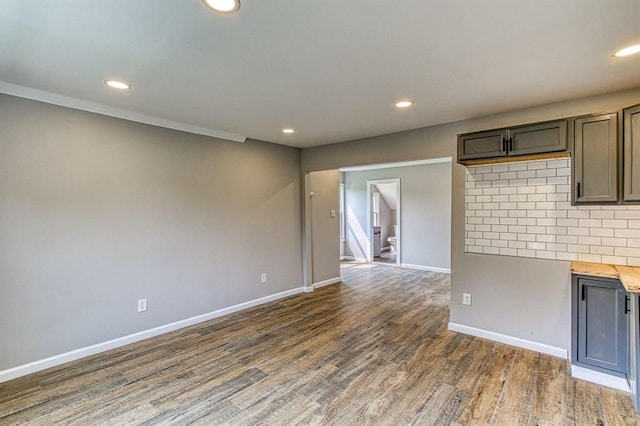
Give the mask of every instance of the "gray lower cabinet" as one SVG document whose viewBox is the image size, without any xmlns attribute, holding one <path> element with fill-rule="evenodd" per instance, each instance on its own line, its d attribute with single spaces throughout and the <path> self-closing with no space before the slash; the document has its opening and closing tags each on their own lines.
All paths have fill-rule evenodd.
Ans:
<svg viewBox="0 0 640 426">
<path fill-rule="evenodd" d="M 588 203 L 615 203 L 619 200 L 618 191 L 618 130 L 617 113 L 594 116 L 573 119 L 573 131 L 574 147 L 572 172 L 574 189 L 573 194 L 573 200 L 575 204 Z"/>
<path fill-rule="evenodd" d="M 458 162 L 464 162 L 470 160 L 493 159 L 503 157 L 519 156 L 541 154 L 567 150 L 567 120 L 554 121 L 534 124 L 458 135 Z"/>
<path fill-rule="evenodd" d="M 572 364 L 622 377 L 627 376 L 628 348 L 628 324 L 627 314 L 628 304 L 627 293 L 619 280 L 573 275 L 572 296 L 572 314 L 573 318 L 572 335 Z"/>
<path fill-rule="evenodd" d="M 624 139 L 624 201 L 640 201 L 640 105 L 625 109 L 623 113 Z"/>
</svg>

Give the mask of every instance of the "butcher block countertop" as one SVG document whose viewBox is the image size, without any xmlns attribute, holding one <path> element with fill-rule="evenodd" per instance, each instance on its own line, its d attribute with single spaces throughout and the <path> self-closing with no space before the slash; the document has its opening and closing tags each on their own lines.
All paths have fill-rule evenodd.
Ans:
<svg viewBox="0 0 640 426">
<path fill-rule="evenodd" d="M 595 263 L 574 261 L 571 264 L 571 273 L 573 274 L 600 277 L 606 278 L 619 279 L 628 292 L 640 293 L 640 268 L 627 266 Z"/>
</svg>

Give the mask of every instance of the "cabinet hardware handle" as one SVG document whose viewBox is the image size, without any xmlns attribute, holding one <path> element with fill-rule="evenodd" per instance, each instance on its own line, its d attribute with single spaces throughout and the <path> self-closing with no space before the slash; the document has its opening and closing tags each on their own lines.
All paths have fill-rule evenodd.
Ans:
<svg viewBox="0 0 640 426">
<path fill-rule="evenodd" d="M 583 285 L 585 284 L 581 285 L 581 300 L 585 301 L 585 285 Z"/>
<path fill-rule="evenodd" d="M 579 181 L 576 185 L 576 198 L 580 198 L 581 196 L 581 190 L 580 183 Z"/>
<path fill-rule="evenodd" d="M 625 296 L 625 309 L 624 313 L 626 314 L 630 312 L 629 305 L 630 298 L 629 296 Z"/>
<path fill-rule="evenodd" d="M 509 138 L 509 150 L 510 152 L 513 151 L 513 138 Z"/>
<path fill-rule="evenodd" d="M 507 151 L 507 139 L 503 138 L 502 141 L 502 151 L 505 152 Z"/>
</svg>

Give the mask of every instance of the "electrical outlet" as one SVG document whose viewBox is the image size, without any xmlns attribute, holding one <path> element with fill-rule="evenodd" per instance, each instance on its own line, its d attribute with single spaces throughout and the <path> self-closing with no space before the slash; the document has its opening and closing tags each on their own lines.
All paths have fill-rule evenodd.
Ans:
<svg viewBox="0 0 640 426">
<path fill-rule="evenodd" d="M 463 305 L 471 305 L 471 294 L 467 293 L 463 293 L 463 299 L 462 301 Z"/>
<path fill-rule="evenodd" d="M 143 312 L 147 311 L 147 299 L 145 298 L 143 299 L 139 299 L 138 302 L 138 312 Z"/>
<path fill-rule="evenodd" d="M 267 283 L 267 275 L 266 273 L 262 273 L 261 276 L 261 283 Z"/>
</svg>

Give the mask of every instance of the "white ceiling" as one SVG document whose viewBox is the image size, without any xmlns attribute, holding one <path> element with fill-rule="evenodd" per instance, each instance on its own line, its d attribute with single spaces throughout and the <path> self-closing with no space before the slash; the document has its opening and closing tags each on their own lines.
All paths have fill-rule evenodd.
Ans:
<svg viewBox="0 0 640 426">
<path fill-rule="evenodd" d="M 182 125 L 186 129 L 202 129 L 234 139 L 246 137 L 298 147 L 319 145 L 410 129 L 524 107 L 640 86 L 640 56 L 618 59 L 611 58 L 613 50 L 640 40 L 640 0 L 243 0 L 239 13 L 227 16 L 211 12 L 198 0 L 0 0 L 0 76 L 5 92 L 37 89 L 42 97 L 59 95 L 106 111 L 125 111 Z M 120 78 L 133 83 L 133 89 L 123 94 L 106 88 L 102 82 L 109 78 Z M 416 99 L 414 108 L 396 111 L 393 101 L 406 97 Z M 280 131 L 285 125 L 296 128 L 295 135 L 283 135 Z"/>
</svg>

